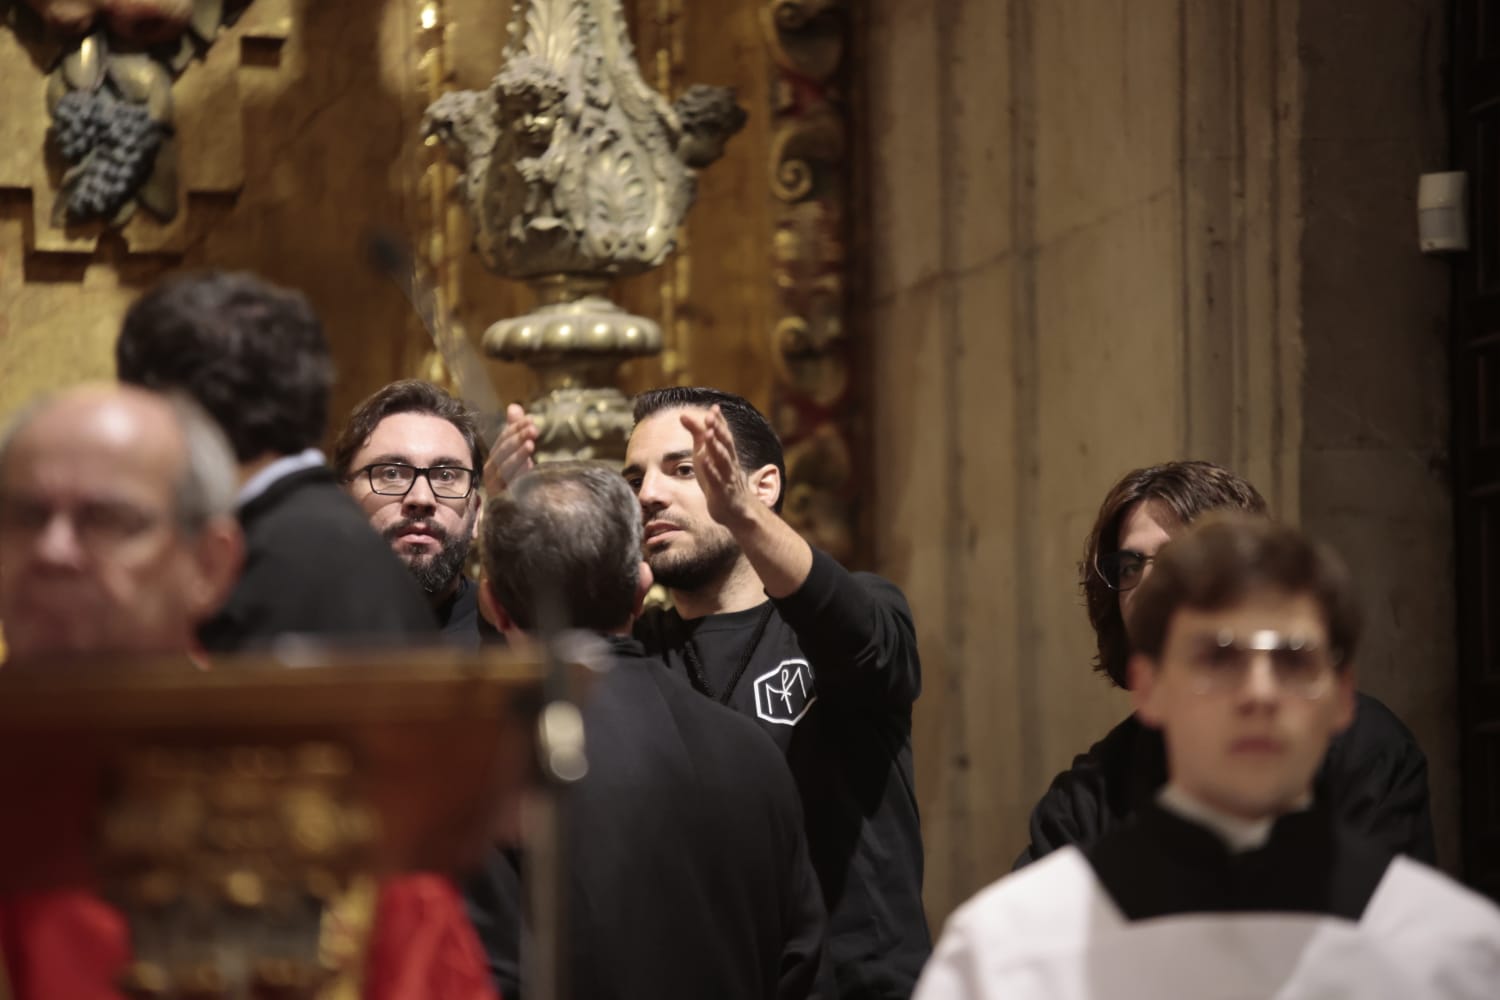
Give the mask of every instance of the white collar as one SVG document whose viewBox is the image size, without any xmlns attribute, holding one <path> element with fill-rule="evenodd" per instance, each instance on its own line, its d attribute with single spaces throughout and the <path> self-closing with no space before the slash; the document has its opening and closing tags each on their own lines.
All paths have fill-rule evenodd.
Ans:
<svg viewBox="0 0 1500 1000">
<path fill-rule="evenodd" d="M 1268 840 L 1277 816 L 1252 820 L 1231 815 L 1204 803 L 1176 785 L 1169 782 L 1157 795 L 1156 800 L 1161 807 L 1185 820 L 1206 828 L 1220 837 L 1231 853 L 1241 853 L 1263 847 Z M 1296 805 L 1295 812 L 1307 808 L 1311 803 L 1310 795 Z"/>
<path fill-rule="evenodd" d="M 237 506 L 242 507 L 265 492 L 277 481 L 296 472 L 326 464 L 325 455 L 318 448 L 309 448 L 297 454 L 284 456 L 273 461 L 254 474 L 241 488 L 237 497 Z"/>
</svg>

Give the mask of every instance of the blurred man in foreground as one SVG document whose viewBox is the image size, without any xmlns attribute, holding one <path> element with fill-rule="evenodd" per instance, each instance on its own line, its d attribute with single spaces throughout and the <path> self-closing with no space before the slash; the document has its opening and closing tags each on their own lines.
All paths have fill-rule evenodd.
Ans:
<svg viewBox="0 0 1500 1000">
<path fill-rule="evenodd" d="M 233 513 L 236 484 L 234 460 L 217 425 L 192 403 L 128 387 L 97 386 L 74 389 L 31 405 L 0 443 L 0 613 L 12 648 L 5 670 L 61 669 L 64 657 L 190 653 L 200 621 L 217 611 L 235 582 L 244 543 Z M 120 997 L 115 984 L 131 960 L 127 927 L 118 913 L 85 891 L 55 891 L 0 898 L 0 943 L 13 1000 L 100 1000 Z M 429 997 L 484 1000 L 493 998 L 478 944 L 451 885 L 441 877 L 413 876 L 387 880 L 381 891 L 368 961 L 367 999 L 412 1000 Z"/>
<path fill-rule="evenodd" d="M 1168 783 L 1129 819 L 1088 848 L 1066 847 L 980 893 L 952 916 L 917 989 L 918 1000 L 1323 996 L 1489 999 L 1500 979 L 1500 909 L 1419 862 L 1398 855 L 1377 837 L 1349 829 L 1318 795 L 1315 777 L 1332 738 L 1350 725 L 1355 713 L 1354 669 L 1360 617 L 1347 571 L 1331 551 L 1268 519 L 1242 517 L 1205 522 L 1162 548 L 1127 614 L 1136 651 L 1129 660 L 1130 689 L 1139 719 L 1165 736 Z"/>
</svg>

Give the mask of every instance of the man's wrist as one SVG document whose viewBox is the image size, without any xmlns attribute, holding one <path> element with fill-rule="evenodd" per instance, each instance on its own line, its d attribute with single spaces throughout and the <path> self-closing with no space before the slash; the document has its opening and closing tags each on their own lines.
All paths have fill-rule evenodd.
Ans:
<svg viewBox="0 0 1500 1000">
<path fill-rule="evenodd" d="M 745 503 L 735 505 L 723 523 L 726 528 L 738 541 L 759 531 L 764 524 L 767 516 L 773 517 L 777 516 L 768 508 L 752 499 Z"/>
</svg>

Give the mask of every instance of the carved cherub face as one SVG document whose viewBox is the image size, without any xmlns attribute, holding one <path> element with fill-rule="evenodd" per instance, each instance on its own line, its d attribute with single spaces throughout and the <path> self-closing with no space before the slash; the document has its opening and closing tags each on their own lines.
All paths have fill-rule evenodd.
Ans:
<svg viewBox="0 0 1500 1000">
<path fill-rule="evenodd" d="M 522 152 L 536 155 L 547 148 L 560 119 L 565 89 L 554 70 L 539 61 L 522 58 L 513 61 L 495 80 L 494 92 L 499 105 L 502 122 L 508 123 Z"/>
<path fill-rule="evenodd" d="M 146 44 L 156 44 L 173 40 L 181 35 L 193 13 L 196 0 L 26 0 L 54 30 L 66 35 L 79 35 L 90 31 L 101 18 L 106 22 L 112 35 L 124 40 Z"/>
</svg>

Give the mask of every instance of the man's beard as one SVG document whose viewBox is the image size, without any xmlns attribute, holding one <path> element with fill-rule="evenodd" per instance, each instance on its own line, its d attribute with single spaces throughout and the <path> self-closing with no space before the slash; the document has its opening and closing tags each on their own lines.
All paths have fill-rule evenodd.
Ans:
<svg viewBox="0 0 1500 1000">
<path fill-rule="evenodd" d="M 467 529 L 456 541 L 438 526 L 428 522 L 423 532 L 432 536 L 438 545 L 438 551 L 430 554 L 400 554 L 399 556 L 424 592 L 430 595 L 444 594 L 462 571 L 471 545 L 471 532 Z M 410 520 L 404 519 L 384 531 L 386 540 L 392 544 L 412 524 Z"/>
<path fill-rule="evenodd" d="M 714 534 L 705 539 L 691 551 L 674 551 L 670 549 L 646 555 L 646 559 L 655 581 L 668 589 L 691 593 L 701 590 L 726 577 L 742 553 L 738 545 L 726 531 L 723 535 Z"/>
</svg>

